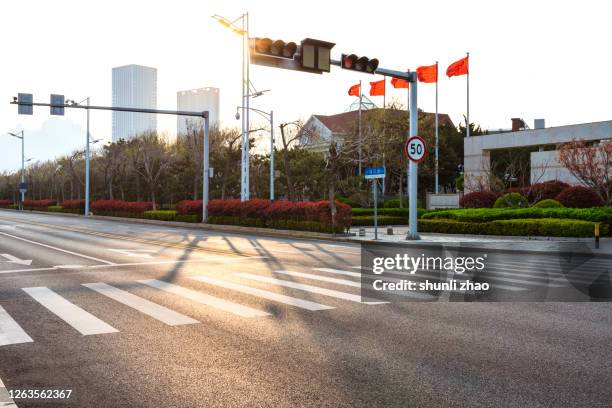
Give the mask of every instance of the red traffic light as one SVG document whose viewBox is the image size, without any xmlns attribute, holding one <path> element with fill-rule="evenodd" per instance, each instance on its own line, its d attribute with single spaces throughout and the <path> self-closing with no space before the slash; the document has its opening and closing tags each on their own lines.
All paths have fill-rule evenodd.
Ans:
<svg viewBox="0 0 612 408">
<path fill-rule="evenodd" d="M 341 61 L 341 67 L 344 69 L 348 69 L 368 73 L 375 73 L 379 63 L 378 59 L 370 59 L 364 56 L 360 57 L 354 54 L 347 55 L 343 54 Z"/>
</svg>

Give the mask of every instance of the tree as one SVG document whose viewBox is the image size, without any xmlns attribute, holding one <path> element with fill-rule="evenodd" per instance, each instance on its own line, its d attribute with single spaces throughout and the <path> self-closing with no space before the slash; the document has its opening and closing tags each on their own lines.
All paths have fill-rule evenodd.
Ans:
<svg viewBox="0 0 612 408">
<path fill-rule="evenodd" d="M 132 140 L 134 149 L 137 154 L 135 164 L 135 171 L 143 177 L 149 188 L 150 198 L 153 204 L 153 209 L 157 209 L 156 192 L 159 187 L 158 182 L 163 173 L 167 170 L 171 163 L 172 158 L 169 153 L 166 140 L 155 132 L 149 132 Z"/>
<path fill-rule="evenodd" d="M 590 145 L 581 139 L 563 144 L 559 150 L 559 160 L 569 171 L 573 176 L 586 186 L 593 188 L 604 202 L 609 205 L 612 204 L 612 142 L 608 141 L 602 141 L 594 145 Z"/>
</svg>

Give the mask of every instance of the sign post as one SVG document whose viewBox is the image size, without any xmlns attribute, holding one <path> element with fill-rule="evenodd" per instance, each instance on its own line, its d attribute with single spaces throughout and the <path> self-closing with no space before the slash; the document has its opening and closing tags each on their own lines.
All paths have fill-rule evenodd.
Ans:
<svg viewBox="0 0 612 408">
<path fill-rule="evenodd" d="M 411 136 L 407 141 L 405 147 L 405 153 L 409 160 L 409 174 L 408 178 L 409 182 L 409 230 L 406 239 L 419 240 L 417 225 L 417 179 L 418 163 L 424 160 L 427 151 L 424 139 L 416 135 L 416 115 L 412 115 L 411 109 L 411 123 L 410 130 Z M 416 100 L 416 96 L 411 97 L 411 102 Z"/>
<path fill-rule="evenodd" d="M 378 214 L 377 210 L 378 194 L 378 179 L 385 179 L 385 166 L 381 167 L 365 168 L 365 177 L 367 180 L 371 180 L 372 184 L 373 195 L 374 201 L 374 239 L 377 240 L 378 238 L 378 232 L 377 234 L 378 224 L 377 220 Z"/>
</svg>

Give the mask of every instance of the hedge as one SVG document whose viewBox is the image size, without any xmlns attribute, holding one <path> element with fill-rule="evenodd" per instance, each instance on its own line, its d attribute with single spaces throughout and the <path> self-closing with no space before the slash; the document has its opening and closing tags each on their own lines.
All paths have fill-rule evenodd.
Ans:
<svg viewBox="0 0 612 408">
<path fill-rule="evenodd" d="M 284 219 L 266 220 L 259 218 L 246 218 L 235 216 L 209 216 L 209 223 L 213 224 L 230 225 L 235 225 L 251 227 L 263 227 L 277 229 L 310 231 L 312 232 L 331 233 L 333 232 L 340 233 L 344 231 L 343 226 L 336 226 L 335 231 L 332 231 L 332 227 L 331 225 L 315 221 L 283 220 Z"/>
<path fill-rule="evenodd" d="M 402 217 L 382 215 L 378 217 L 378 225 L 408 225 L 408 217 Z M 374 226 L 374 216 L 354 216 L 352 219 L 352 226 Z"/>
<path fill-rule="evenodd" d="M 407 219 L 408 215 L 408 208 L 378 208 L 378 215 L 381 216 L 404 217 Z M 366 216 L 374 216 L 374 208 L 353 208 L 352 213 L 353 217 Z M 417 208 L 418 217 L 422 217 L 423 215 L 434 211 L 421 208 Z"/>
<path fill-rule="evenodd" d="M 563 208 L 538 208 L 508 209 L 467 209 L 445 210 L 431 212 L 423 215 L 423 219 L 450 219 L 463 222 L 484 222 L 496 220 L 536 218 L 549 218 L 572 219 L 612 224 L 612 206 L 583 209 Z"/>
<path fill-rule="evenodd" d="M 13 204 L 14 203 L 10 200 L 0 200 L 0 208 L 10 208 Z"/>
<path fill-rule="evenodd" d="M 66 200 L 62 202 L 62 207 L 65 209 L 80 209 L 84 210 L 85 206 L 85 201 L 84 199 L 82 200 Z"/>
<path fill-rule="evenodd" d="M 242 202 L 238 199 L 229 199 L 227 200 L 210 200 L 208 208 L 209 218 L 217 217 L 217 221 L 231 217 L 247 220 L 256 219 L 261 220 L 258 224 L 272 228 L 277 228 L 278 221 L 285 226 L 289 220 L 300 223 L 307 222 L 313 222 L 317 225 L 303 226 L 296 224 L 299 229 L 320 230 L 319 224 L 331 226 L 331 209 L 329 201 L 305 202 L 294 202 L 283 200 L 272 201 L 264 199 L 254 199 Z M 336 201 L 336 225 L 341 231 L 351 225 L 351 207 Z M 176 208 L 179 215 L 192 215 L 201 216 L 202 200 L 186 200 L 178 203 Z M 229 220 L 236 225 L 242 225 L 248 221 L 241 221 L 237 224 L 234 220 Z"/>
<path fill-rule="evenodd" d="M 56 200 L 50 199 L 42 199 L 40 200 L 24 200 L 23 204 L 23 208 L 26 210 L 43 210 L 47 209 L 47 207 L 56 205 Z"/>
<path fill-rule="evenodd" d="M 562 204 L 556 200 L 552 199 L 544 199 L 540 201 L 532 205 L 534 206 L 531 207 L 538 208 L 564 208 L 563 204 Z"/>
<path fill-rule="evenodd" d="M 419 221 L 419 231 L 424 232 L 456 234 L 493 235 L 518 236 L 545 236 L 568 237 L 589 237 L 593 236 L 594 230 L 594 223 L 586 221 L 561 219 L 516 219 L 474 223 L 443 219 L 423 219 Z M 602 234 L 607 234 L 609 230 L 608 224 L 602 226 Z"/>
<path fill-rule="evenodd" d="M 460 207 L 465 208 L 492 208 L 500 194 L 490 191 L 477 191 L 479 192 L 474 192 L 463 195 L 460 199 Z"/>
<path fill-rule="evenodd" d="M 148 219 L 168 221 L 175 221 L 177 212 L 176 210 L 150 210 L 143 213 L 143 218 Z"/>
<path fill-rule="evenodd" d="M 131 202 L 119 200 L 98 200 L 91 203 L 91 210 L 97 215 L 115 216 L 122 217 L 141 217 L 145 211 L 152 210 L 153 206 L 153 202 Z"/>
<path fill-rule="evenodd" d="M 503 195 L 496 200 L 492 208 L 524 208 L 529 207 L 528 199 L 519 193 L 515 192 L 511 192 Z"/>
</svg>

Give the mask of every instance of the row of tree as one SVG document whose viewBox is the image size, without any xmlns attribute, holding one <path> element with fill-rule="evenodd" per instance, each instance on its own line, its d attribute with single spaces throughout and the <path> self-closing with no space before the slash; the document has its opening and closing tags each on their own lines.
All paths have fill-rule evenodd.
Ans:
<svg viewBox="0 0 612 408">
<path fill-rule="evenodd" d="M 369 204 L 370 190 L 358 172 L 360 156 L 362 166 L 386 165 L 388 175 L 385 185 L 386 195 L 403 197 L 405 191 L 407 162 L 403 150 L 408 130 L 408 113 L 396 104 L 385 110 L 364 111 L 360 138 L 357 123 L 352 124 L 342 136 L 323 141 L 319 134 L 303 127 L 302 122 L 281 125 L 280 135 L 275 152 L 275 190 L 277 197 L 291 200 L 326 199 L 331 195 L 348 197 L 363 204 Z M 133 139 L 109 144 L 93 152 L 91 160 L 91 199 L 119 199 L 133 201 L 153 201 L 158 208 L 186 199 L 199 199 L 202 191 L 202 129 L 190 128 L 187 133 L 171 143 L 164 135 L 153 132 L 145 133 Z M 84 198 L 85 172 L 84 151 L 80 150 L 59 158 L 29 165 L 26 170 L 27 197 L 33 199 L 53 198 L 59 201 Z M 211 198 L 239 197 L 240 192 L 240 130 L 227 128 L 213 128 L 210 134 L 210 166 L 215 169 L 210 185 Z M 440 183 L 448 190 L 453 189 L 458 165 L 463 161 L 463 129 L 445 125 L 440 127 Z M 250 181 L 251 197 L 269 197 L 269 155 L 258 151 L 254 137 L 250 144 Z M 0 197 L 18 201 L 19 171 L 0 173 Z M 419 167 L 419 183 L 422 191 L 434 189 L 434 155 L 430 154 Z M 432 116 L 419 115 L 419 134 L 426 139 L 428 146 L 434 146 L 434 125 Z M 311 146 L 322 142 L 326 147 L 321 151 L 314 151 Z"/>
</svg>

